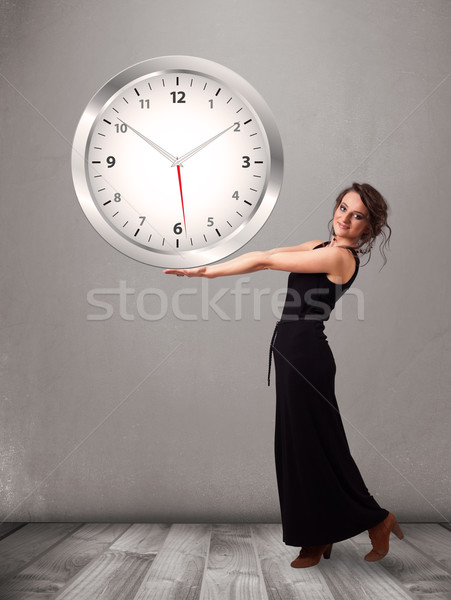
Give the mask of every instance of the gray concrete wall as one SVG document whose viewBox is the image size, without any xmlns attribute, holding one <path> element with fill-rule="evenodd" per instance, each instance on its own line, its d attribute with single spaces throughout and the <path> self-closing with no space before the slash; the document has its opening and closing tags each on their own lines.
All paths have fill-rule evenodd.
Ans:
<svg viewBox="0 0 451 600">
<path fill-rule="evenodd" d="M 118 253 L 95 232 L 82 212 L 73 189 L 70 164 L 71 144 L 78 120 L 93 93 L 118 71 L 147 58 L 170 54 L 201 56 L 222 63 L 248 79 L 270 104 L 281 131 L 285 154 L 285 176 L 280 200 L 266 225 L 241 252 L 327 238 L 334 197 L 352 181 L 369 182 L 384 194 L 391 206 L 392 243 L 385 268 L 377 250 L 325 327 L 337 364 L 337 397 L 353 455 L 371 492 L 381 504 L 396 513 L 399 520 L 450 521 L 449 443 L 451 326 L 449 260 L 451 157 L 451 3 L 439 0 L 296 0 L 192 1 L 2 1 L 1 8 L 0 314 L 1 444 L 0 516 L 7 521 L 279 521 L 279 512 L 273 455 L 275 389 L 266 385 L 269 340 L 280 311 L 287 273 L 266 271 L 247 276 L 208 280 L 175 278 Z M 105 321 L 89 318 L 102 312 L 88 303 L 88 293 L 99 288 L 117 290 L 103 299 L 112 303 L 113 315 Z M 179 318 L 170 304 L 181 285 L 192 292 L 179 305 L 192 319 Z M 138 302 L 150 287 L 169 300 L 166 311 L 155 294 Z"/>
</svg>

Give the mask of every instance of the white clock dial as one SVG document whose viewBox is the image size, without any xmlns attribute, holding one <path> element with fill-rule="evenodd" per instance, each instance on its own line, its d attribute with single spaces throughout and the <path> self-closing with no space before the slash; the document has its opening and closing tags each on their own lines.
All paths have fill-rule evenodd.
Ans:
<svg viewBox="0 0 451 600">
<path fill-rule="evenodd" d="M 259 230 L 268 217 L 277 199 L 282 179 L 282 147 L 276 125 L 267 106 L 254 89 L 238 75 L 222 66 L 203 59 L 173 56 L 145 61 L 122 72 L 105 85 L 90 102 L 77 128 L 72 161 L 75 187 L 83 210 L 99 233 L 119 250 L 136 259 L 155 266 L 184 268 L 213 262 L 239 249 Z"/>
</svg>

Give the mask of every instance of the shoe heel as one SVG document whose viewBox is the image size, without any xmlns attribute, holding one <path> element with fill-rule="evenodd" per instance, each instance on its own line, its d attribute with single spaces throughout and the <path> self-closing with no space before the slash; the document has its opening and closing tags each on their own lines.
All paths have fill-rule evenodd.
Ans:
<svg viewBox="0 0 451 600">
<path fill-rule="evenodd" d="M 400 539 L 404 539 L 404 535 L 398 523 L 395 518 L 395 522 L 392 529 L 393 533 Z"/>
<path fill-rule="evenodd" d="M 325 559 L 329 559 L 331 554 L 333 544 L 329 544 L 329 545 L 324 552 L 323 555 Z"/>
</svg>

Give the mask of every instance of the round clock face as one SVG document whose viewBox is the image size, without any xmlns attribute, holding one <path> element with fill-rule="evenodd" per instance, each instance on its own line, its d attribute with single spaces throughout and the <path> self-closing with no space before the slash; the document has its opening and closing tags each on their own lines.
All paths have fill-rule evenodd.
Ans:
<svg viewBox="0 0 451 600">
<path fill-rule="evenodd" d="M 233 71 L 209 60 L 184 56 L 169 56 L 144 61 L 121 72 L 102 87 L 87 105 L 77 128 L 72 151 L 72 168 L 75 189 L 82 208 L 92 225 L 112 246 L 136 260 L 159 267 L 187 268 L 211 263 L 231 254 L 248 242 L 264 224 L 273 209 L 281 187 L 283 156 L 280 136 L 269 108 L 253 87 Z"/>
</svg>

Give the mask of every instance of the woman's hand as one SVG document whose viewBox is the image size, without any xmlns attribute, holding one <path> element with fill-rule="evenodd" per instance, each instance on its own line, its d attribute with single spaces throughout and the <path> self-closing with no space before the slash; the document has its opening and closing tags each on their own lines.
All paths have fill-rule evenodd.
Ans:
<svg viewBox="0 0 451 600">
<path fill-rule="evenodd" d="M 200 267 L 187 269 L 165 269 L 164 272 L 166 274 L 174 274 L 178 276 L 197 277 L 208 277 L 207 272 L 207 266 Z"/>
</svg>

